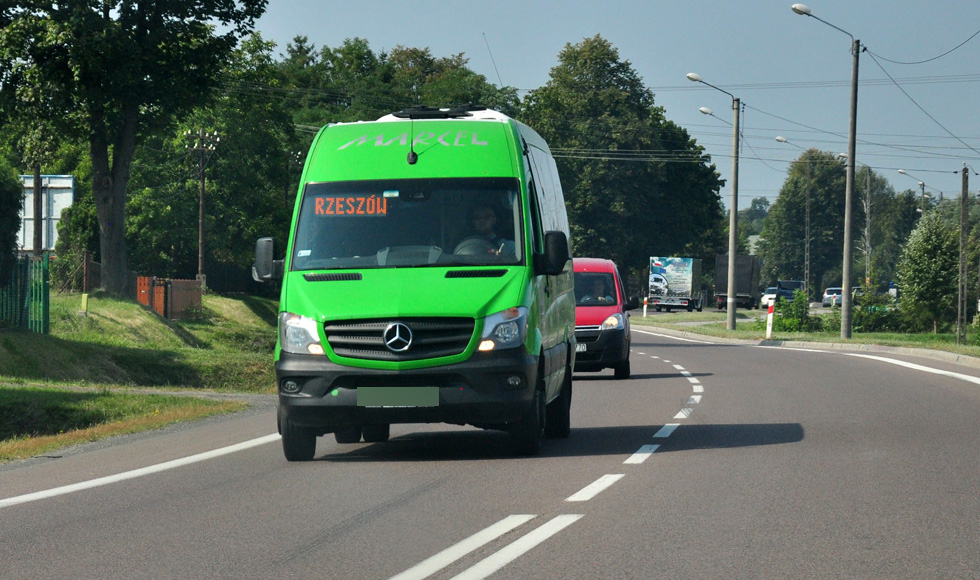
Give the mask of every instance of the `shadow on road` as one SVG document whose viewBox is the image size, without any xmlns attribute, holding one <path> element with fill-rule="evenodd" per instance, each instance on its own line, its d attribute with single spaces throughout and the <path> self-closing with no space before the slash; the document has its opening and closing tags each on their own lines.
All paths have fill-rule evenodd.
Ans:
<svg viewBox="0 0 980 580">
<path fill-rule="evenodd" d="M 775 423 L 768 424 L 681 425 L 668 439 L 654 439 L 653 435 L 663 426 L 658 425 L 582 428 L 573 428 L 569 439 L 546 440 L 539 457 L 567 457 L 620 455 L 627 458 L 645 444 L 660 444 L 658 453 L 761 446 L 795 443 L 804 440 L 804 429 L 800 423 Z M 473 430 L 412 433 L 394 438 L 383 444 L 361 444 L 331 448 L 327 454 L 318 454 L 317 460 L 333 462 L 390 461 L 452 461 L 514 459 L 507 433 L 498 431 Z"/>
</svg>

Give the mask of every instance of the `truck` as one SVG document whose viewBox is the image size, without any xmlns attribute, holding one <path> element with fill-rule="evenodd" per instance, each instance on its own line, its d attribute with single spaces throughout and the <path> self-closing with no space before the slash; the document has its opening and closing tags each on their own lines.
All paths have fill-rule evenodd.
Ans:
<svg viewBox="0 0 980 580">
<path fill-rule="evenodd" d="M 700 312 L 703 308 L 704 294 L 701 290 L 701 260 L 697 258 L 685 257 L 650 257 L 650 264 L 648 305 L 653 306 L 658 312 L 665 308 L 668 313 L 674 308 L 686 308 L 688 312 L 696 310 Z"/>
<path fill-rule="evenodd" d="M 745 309 L 758 308 L 761 296 L 760 291 L 760 283 L 761 261 L 756 255 L 737 255 L 736 260 L 736 307 Z M 717 254 L 716 259 L 715 294 L 717 309 L 727 308 L 728 292 L 728 266 L 729 256 L 725 254 Z"/>
</svg>

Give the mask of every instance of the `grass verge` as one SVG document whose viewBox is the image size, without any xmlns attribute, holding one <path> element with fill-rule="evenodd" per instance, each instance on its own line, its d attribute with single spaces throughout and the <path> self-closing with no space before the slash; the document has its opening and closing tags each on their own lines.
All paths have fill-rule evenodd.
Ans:
<svg viewBox="0 0 980 580">
<path fill-rule="evenodd" d="M 112 299 L 98 294 L 90 296 L 87 313 L 80 313 L 81 295 L 52 295 L 51 300 L 51 334 L 43 335 L 12 329 L 0 329 L 0 462 L 47 453 L 60 447 L 117 435 L 159 428 L 169 424 L 242 409 L 245 403 L 221 402 L 197 396 L 173 396 L 139 393 L 139 389 L 172 391 L 181 395 L 204 395 L 211 392 L 274 393 L 273 351 L 276 339 L 276 302 L 253 297 L 205 296 L 201 307 L 190 320 L 168 321 L 132 301 Z"/>
</svg>

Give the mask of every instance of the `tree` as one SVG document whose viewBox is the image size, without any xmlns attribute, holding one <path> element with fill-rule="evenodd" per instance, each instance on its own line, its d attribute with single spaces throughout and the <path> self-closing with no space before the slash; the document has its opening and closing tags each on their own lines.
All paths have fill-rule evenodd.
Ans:
<svg viewBox="0 0 980 580">
<path fill-rule="evenodd" d="M 739 212 L 738 221 L 738 228 L 740 235 L 743 231 L 747 235 L 759 235 L 762 230 L 762 224 L 769 210 L 770 204 L 766 198 L 762 197 L 752 199 L 750 207 Z"/>
<path fill-rule="evenodd" d="M 906 319 L 917 329 L 925 328 L 927 323 L 931 325 L 934 332 L 938 331 L 940 325 L 955 321 L 957 311 L 956 302 L 957 294 L 959 241 L 957 231 L 944 222 L 938 211 L 928 211 L 911 234 L 900 260 L 898 270 L 901 309 Z"/>
<path fill-rule="evenodd" d="M 123 295 L 127 290 L 126 215 L 127 189 L 135 150 L 143 137 L 171 124 L 176 117 L 207 101 L 218 82 L 221 66 L 241 38 L 253 28 L 255 19 L 263 13 L 267 0 L 244 0 L 217 2 L 210 0 L 160 0 L 140 4 L 122 0 L 107 0 L 97 3 L 64 3 L 49 1 L 17 0 L 7 3 L 0 12 L 0 76 L 6 89 L 17 91 L 44 91 L 55 114 L 53 124 L 63 134 L 88 140 L 92 167 L 92 189 L 99 222 L 103 288 L 112 294 Z M 216 32 L 215 23 L 222 24 L 222 33 Z"/>
<path fill-rule="evenodd" d="M 618 51 L 602 37 L 595 36 L 575 45 L 567 44 L 559 55 L 559 64 L 552 69 L 548 84 L 527 94 L 518 117 L 536 129 L 549 143 L 556 158 L 568 210 L 575 255 L 608 257 L 636 275 L 644 271 L 650 255 L 689 255 L 714 261 L 714 254 L 722 245 L 722 209 L 719 193 L 722 182 L 707 156 L 685 130 L 665 118 L 663 109 L 654 105 L 654 97 L 628 61 L 620 61 Z"/>
<path fill-rule="evenodd" d="M 0 158 L 0 284 L 4 283 L 11 267 L 13 255 L 17 247 L 17 234 L 20 228 L 20 212 L 24 198 L 24 187 L 14 170 Z"/>
<path fill-rule="evenodd" d="M 807 200 L 809 196 L 810 266 L 810 279 L 807 287 L 833 286 L 840 285 L 843 249 L 843 211 L 845 196 L 845 164 L 833 154 L 811 149 L 802 153 L 799 159 L 790 165 L 789 174 L 763 222 L 759 252 L 765 263 L 762 278 L 768 280 L 789 279 L 804 280 L 806 248 Z M 855 223 L 863 223 L 864 215 L 861 207 L 854 207 Z"/>
</svg>

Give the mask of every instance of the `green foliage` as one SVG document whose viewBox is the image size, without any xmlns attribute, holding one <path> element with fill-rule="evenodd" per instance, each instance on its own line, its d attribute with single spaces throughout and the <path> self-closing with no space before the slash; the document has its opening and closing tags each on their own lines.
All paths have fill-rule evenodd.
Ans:
<svg viewBox="0 0 980 580">
<path fill-rule="evenodd" d="M 571 224 L 574 255 L 606 256 L 618 262 L 620 268 L 642 273 L 652 253 L 700 257 L 709 264 L 722 246 L 722 210 L 719 194 L 722 181 L 701 148 L 682 128 L 669 121 L 628 61 L 621 61 L 617 50 L 606 40 L 598 36 L 564 47 L 546 85 L 529 93 L 522 104 L 519 118 L 540 132 L 550 144 L 558 165 Z M 671 155 L 638 156 L 644 151 L 673 151 Z"/>
<path fill-rule="evenodd" d="M 768 213 L 770 205 L 768 199 L 762 197 L 752 199 L 750 207 L 738 212 L 738 228 L 740 236 L 743 232 L 747 236 L 761 234 L 764 220 Z"/>
<path fill-rule="evenodd" d="M 928 211 L 911 234 L 899 262 L 898 271 L 901 292 L 900 297 L 901 306 L 911 327 L 920 330 L 928 329 L 937 332 L 956 319 L 956 301 L 957 297 L 959 240 L 955 229 L 943 221 L 938 211 Z"/>
<path fill-rule="evenodd" d="M 869 333 L 876 332 L 899 331 L 902 325 L 900 313 L 894 300 L 888 294 L 879 294 L 875 292 L 867 292 L 858 298 L 852 306 L 852 328 L 853 332 Z"/>
<path fill-rule="evenodd" d="M 780 300 L 775 303 L 774 310 L 773 330 L 785 332 L 815 332 L 822 330 L 822 320 L 818 317 L 810 316 L 809 309 L 809 300 L 803 290 L 796 290 L 792 301 Z"/>
<path fill-rule="evenodd" d="M 4 282 L 9 269 L 12 265 L 12 255 L 17 247 L 17 236 L 20 226 L 19 214 L 24 200 L 24 188 L 16 173 L 0 158 L 0 285 Z"/>
</svg>

